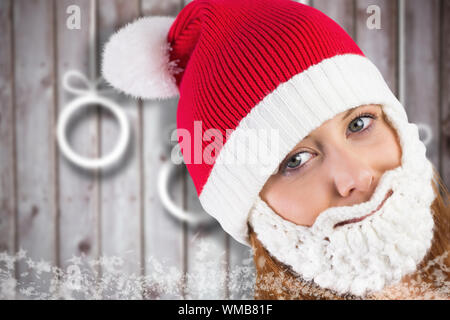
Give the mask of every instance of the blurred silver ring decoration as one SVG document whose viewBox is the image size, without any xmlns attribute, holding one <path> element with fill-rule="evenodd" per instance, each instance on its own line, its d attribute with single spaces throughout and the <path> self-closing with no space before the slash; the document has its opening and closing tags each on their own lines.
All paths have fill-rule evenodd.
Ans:
<svg viewBox="0 0 450 320">
<path fill-rule="evenodd" d="M 74 94 L 82 95 L 69 103 L 61 112 L 58 118 L 57 129 L 57 140 L 61 151 L 64 156 L 73 163 L 82 168 L 87 169 L 96 169 L 109 167 L 117 162 L 125 152 L 130 136 L 130 127 L 125 112 L 114 102 L 106 98 L 99 95 L 97 90 L 97 86 L 101 79 L 91 83 L 83 74 L 75 70 L 66 72 L 63 79 L 63 85 L 66 90 Z M 71 118 L 77 111 L 91 105 L 100 105 L 108 109 L 118 119 L 120 133 L 118 141 L 112 151 L 103 157 L 97 158 L 92 158 L 84 157 L 76 153 L 70 146 L 67 139 L 66 130 Z M 77 88 L 69 84 L 69 78 L 77 78 L 86 85 L 86 89 Z"/>
<path fill-rule="evenodd" d="M 433 133 L 431 128 L 428 124 L 422 123 L 417 123 L 417 126 L 420 134 L 421 130 L 424 134 L 424 137 L 422 138 L 421 139 L 425 146 L 428 146 L 431 141 L 433 137 Z"/>
<path fill-rule="evenodd" d="M 176 172 L 176 170 L 179 165 L 175 164 L 170 161 L 163 164 L 158 176 L 158 180 L 157 187 L 159 196 L 163 206 L 169 214 L 177 219 L 187 223 L 192 226 L 205 225 L 214 224 L 216 220 L 205 212 L 193 212 L 184 210 L 173 201 L 170 196 L 169 192 L 169 188 L 170 182 Z"/>
</svg>

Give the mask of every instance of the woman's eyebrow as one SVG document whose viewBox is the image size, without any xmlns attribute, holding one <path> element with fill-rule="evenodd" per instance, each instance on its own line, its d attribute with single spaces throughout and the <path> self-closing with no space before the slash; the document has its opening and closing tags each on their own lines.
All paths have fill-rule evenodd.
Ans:
<svg viewBox="0 0 450 320">
<path fill-rule="evenodd" d="M 350 109 L 349 109 L 342 118 L 342 120 L 344 120 L 351 115 L 352 112 L 357 108 L 359 107 L 355 107 Z"/>
</svg>

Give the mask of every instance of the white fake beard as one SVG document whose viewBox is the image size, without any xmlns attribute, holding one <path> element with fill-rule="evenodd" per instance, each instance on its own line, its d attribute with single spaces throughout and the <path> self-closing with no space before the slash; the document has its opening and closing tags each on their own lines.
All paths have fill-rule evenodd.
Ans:
<svg viewBox="0 0 450 320">
<path fill-rule="evenodd" d="M 381 290 L 386 286 L 399 282 L 403 276 L 413 272 L 425 256 L 431 246 L 434 227 L 431 205 L 436 196 L 432 186 L 432 165 L 425 155 L 426 151 L 425 147 L 419 139 L 417 126 L 401 119 L 394 119 L 402 146 L 402 165 L 384 173 L 374 193 L 369 201 L 351 206 L 331 207 L 322 212 L 311 227 L 300 226 L 284 219 L 275 212 L 258 196 L 249 216 L 249 221 L 258 238 L 265 248 L 277 259 L 290 267 L 306 281 L 312 281 L 323 288 L 331 289 L 340 294 L 350 294 L 361 296 Z M 366 216 L 378 207 L 391 189 L 393 191 L 379 210 L 361 221 L 340 225 L 341 222 Z M 392 119 L 396 115 L 389 113 Z"/>
</svg>

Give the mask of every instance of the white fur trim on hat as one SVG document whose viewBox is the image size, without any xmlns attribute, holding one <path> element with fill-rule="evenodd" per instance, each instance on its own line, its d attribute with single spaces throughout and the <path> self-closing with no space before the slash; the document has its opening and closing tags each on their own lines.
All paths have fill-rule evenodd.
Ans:
<svg viewBox="0 0 450 320">
<path fill-rule="evenodd" d="M 154 99 L 163 99 L 179 96 L 179 91 L 173 75 L 181 71 L 176 65 L 176 61 L 169 61 L 170 46 L 167 40 L 167 35 L 175 18 L 167 16 L 152 16 L 150 17 L 142 17 L 127 25 L 112 35 L 108 43 L 104 46 L 102 64 L 102 75 L 108 83 L 117 89 L 135 98 Z"/>
</svg>

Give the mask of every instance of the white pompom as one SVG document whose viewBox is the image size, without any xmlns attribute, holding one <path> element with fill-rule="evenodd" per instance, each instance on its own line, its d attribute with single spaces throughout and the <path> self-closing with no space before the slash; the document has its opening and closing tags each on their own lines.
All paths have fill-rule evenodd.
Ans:
<svg viewBox="0 0 450 320">
<path fill-rule="evenodd" d="M 181 71 L 176 65 L 176 61 L 169 61 L 169 54 L 170 46 L 167 40 L 167 34 L 175 18 L 168 16 L 151 16 L 149 17 L 142 17 L 128 24 L 113 34 L 104 47 L 102 61 L 102 76 L 108 83 L 117 89 L 135 98 L 154 99 L 163 99 L 179 96 L 179 91 L 173 75 Z"/>
</svg>

